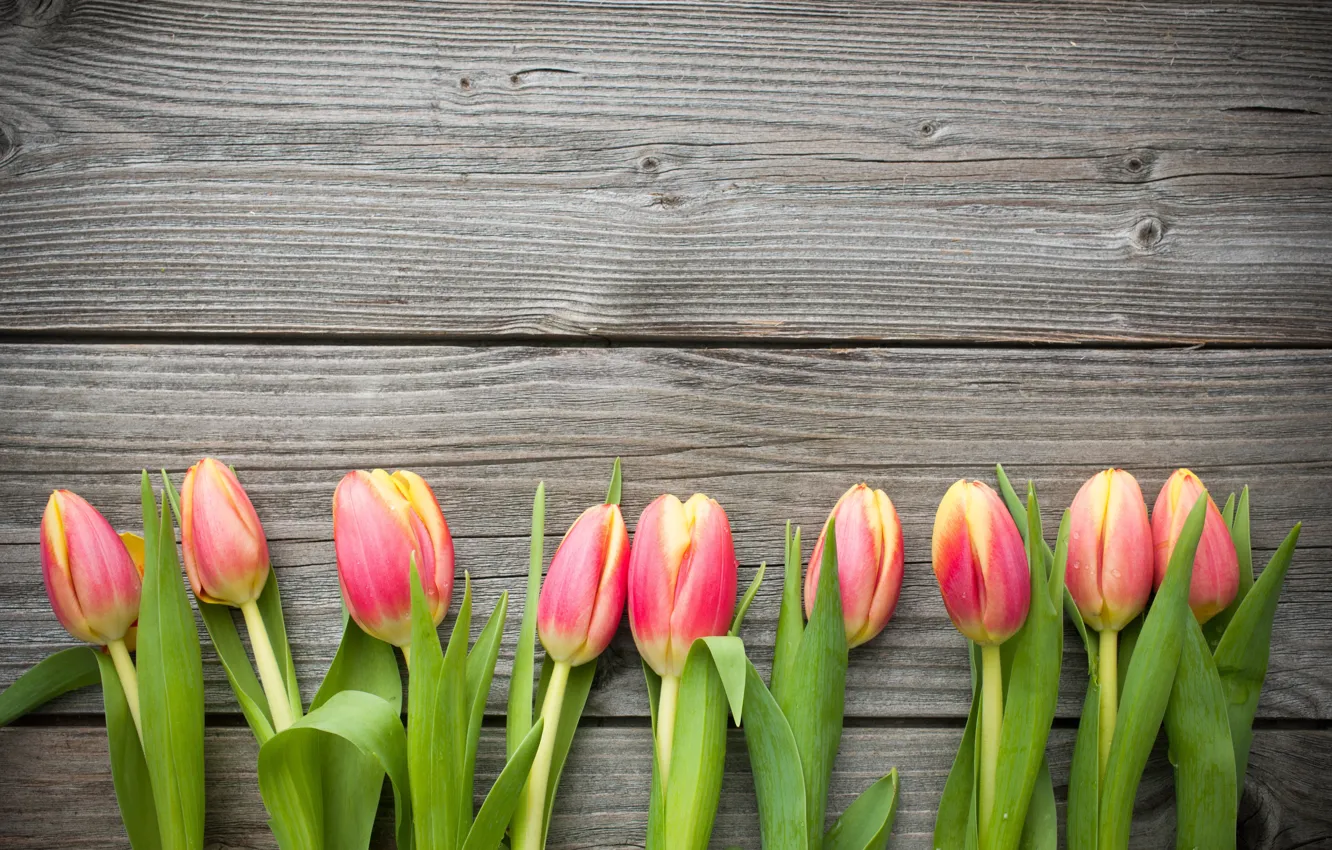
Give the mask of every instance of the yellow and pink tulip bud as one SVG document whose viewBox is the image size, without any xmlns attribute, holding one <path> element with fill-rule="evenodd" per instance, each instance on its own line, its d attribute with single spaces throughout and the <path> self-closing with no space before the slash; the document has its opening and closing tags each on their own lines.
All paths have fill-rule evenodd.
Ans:
<svg viewBox="0 0 1332 850">
<path fill-rule="evenodd" d="M 805 579 L 804 605 L 807 618 L 813 613 L 827 529 L 830 523 L 836 522 L 836 546 L 842 607 L 849 649 L 863 644 L 881 632 L 893 615 L 900 593 L 903 576 L 904 555 L 901 525 L 893 503 L 882 490 L 873 490 L 863 483 L 851 487 L 837 502 L 822 530 L 811 555 Z"/>
<path fill-rule="evenodd" d="M 549 658 L 555 662 L 577 667 L 601 655 L 614 636 L 624 612 L 628 563 L 630 551 L 629 538 L 620 508 L 613 503 L 590 507 L 580 515 L 566 533 L 553 557 L 541 589 L 537 614 L 538 633 Z"/>
<path fill-rule="evenodd" d="M 656 499 L 643 511 L 636 528 L 629 567 L 629 613 L 631 629 L 641 656 L 659 676 L 681 677 L 691 644 L 698 638 L 727 634 L 736 607 L 737 563 L 728 518 L 718 503 L 702 494 L 695 494 L 685 503 L 669 493 Z"/>
<path fill-rule="evenodd" d="M 357 469 L 346 474 L 335 491 L 333 503 L 334 543 L 342 598 L 351 616 L 366 633 L 401 648 L 411 644 L 411 609 L 410 566 L 414 557 L 422 589 L 434 624 L 441 623 L 449 607 L 454 577 L 454 550 L 449 528 L 431 489 L 419 475 L 402 469 L 392 474 L 380 469 L 369 472 Z"/>
<path fill-rule="evenodd" d="M 43 578 L 55 614 L 67 631 L 77 639 L 102 646 L 132 638 L 132 628 L 138 619 L 142 582 L 142 561 L 136 562 L 122 539 L 103 516 L 84 499 L 67 490 L 55 490 L 45 508 L 40 532 Z"/>
<path fill-rule="evenodd" d="M 1107 469 L 1090 478 L 1080 489 L 1071 505 L 1068 550 L 1067 587 L 1087 625 L 1098 631 L 1119 631 L 1144 609 L 1152 590 L 1153 578 L 1153 552 L 1152 531 L 1144 499 L 1136 479 L 1123 469 Z"/>
<path fill-rule="evenodd" d="M 1189 597 L 1190 606 L 1199 622 L 1204 623 L 1229 606 L 1238 592 L 1239 572 L 1237 552 L 1223 517 L 1198 477 L 1188 469 L 1177 469 L 1164 484 L 1155 503 L 1151 518 L 1155 555 L 1154 586 L 1159 588 L 1164 579 L 1171 555 L 1188 515 L 1201 495 L 1208 498 L 1203 531 L 1196 551 Z"/>
<path fill-rule="evenodd" d="M 266 583 L 270 569 L 269 554 L 264 530 L 248 496 L 230 467 L 215 459 L 204 458 L 187 471 L 181 490 L 181 529 L 184 566 L 195 596 L 203 602 L 239 607 L 258 598 Z"/>
<path fill-rule="evenodd" d="M 983 482 L 959 480 L 948 490 L 938 508 L 933 531 L 932 548 L 933 567 L 946 609 L 958 630 L 969 639 L 984 646 L 1001 644 L 1018 631 L 1025 622 L 1030 606 L 1030 575 L 1023 541 L 1010 513 L 998 495 Z"/>
</svg>

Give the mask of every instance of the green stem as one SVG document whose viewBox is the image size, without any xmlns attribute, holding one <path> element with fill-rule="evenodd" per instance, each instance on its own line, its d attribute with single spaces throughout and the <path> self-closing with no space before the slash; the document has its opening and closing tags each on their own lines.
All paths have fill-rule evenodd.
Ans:
<svg viewBox="0 0 1332 850">
<path fill-rule="evenodd" d="M 255 601 L 251 600 L 240 606 L 245 620 L 258 672 L 272 716 L 275 732 L 280 732 L 290 727 L 293 721 L 292 709 L 289 703 L 280 669 L 261 614 Z"/>
<path fill-rule="evenodd" d="M 981 646 L 982 663 L 981 750 L 981 759 L 979 783 L 979 843 L 982 848 L 986 847 L 994 808 L 999 748 L 1003 715 L 1003 694 L 1001 652 L 999 644 Z"/>
<path fill-rule="evenodd" d="M 657 754 L 663 789 L 669 777 L 675 721 L 677 712 L 680 678 L 676 676 L 663 676 L 661 680 L 657 724 Z"/>
<path fill-rule="evenodd" d="M 138 735 L 142 744 L 143 733 L 140 712 L 138 680 L 136 668 L 123 639 L 108 643 L 108 649 L 121 682 L 121 686 Z"/>
<path fill-rule="evenodd" d="M 540 742 L 521 801 L 517 819 L 514 823 L 513 850 L 541 850 L 544 846 L 545 808 L 550 774 L 562 708 L 571 668 L 567 662 L 556 662 L 553 667 L 540 715 L 545 722 Z"/>
<path fill-rule="evenodd" d="M 1117 654 L 1118 631 L 1107 629 L 1100 632 L 1099 671 L 1100 699 L 1100 710 L 1098 727 L 1099 735 L 1099 776 L 1103 782 L 1110 754 L 1117 719 L 1118 687 Z"/>
</svg>

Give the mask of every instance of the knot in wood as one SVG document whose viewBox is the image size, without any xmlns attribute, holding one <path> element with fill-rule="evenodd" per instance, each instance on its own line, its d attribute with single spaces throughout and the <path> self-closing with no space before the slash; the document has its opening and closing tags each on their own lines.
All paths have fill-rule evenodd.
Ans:
<svg viewBox="0 0 1332 850">
<path fill-rule="evenodd" d="M 1130 238 L 1135 247 L 1144 250 L 1148 250 L 1159 244 L 1164 234 L 1164 225 L 1159 219 L 1153 216 L 1147 216 L 1142 219 L 1133 227 Z"/>
</svg>

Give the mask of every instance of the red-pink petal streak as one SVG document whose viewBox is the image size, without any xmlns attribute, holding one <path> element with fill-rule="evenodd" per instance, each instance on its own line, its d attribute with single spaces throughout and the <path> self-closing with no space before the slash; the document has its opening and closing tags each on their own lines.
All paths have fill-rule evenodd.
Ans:
<svg viewBox="0 0 1332 850">
<path fill-rule="evenodd" d="M 903 546 L 901 526 L 893 504 L 882 490 L 872 490 L 864 483 L 851 487 L 835 505 L 815 544 L 806 573 L 804 592 L 806 617 L 812 615 L 816 598 L 828 525 L 835 519 L 836 527 L 840 593 L 849 647 L 855 647 L 871 639 L 883 630 L 893 613 L 900 593 L 903 571 Z"/>
<path fill-rule="evenodd" d="M 1198 620 L 1204 623 L 1229 606 L 1237 594 L 1239 577 L 1237 553 L 1225 521 L 1210 495 L 1206 495 L 1207 503 L 1204 527 L 1195 556 L 1190 593 L 1190 606 Z M 1197 501 L 1206 491 L 1198 477 L 1188 469 L 1177 469 L 1162 487 L 1152 511 L 1151 524 L 1155 555 L 1154 584 L 1157 589 L 1164 579 L 1171 555 L 1187 518 Z"/>
<path fill-rule="evenodd" d="M 946 493 L 937 511 L 932 542 L 933 565 L 945 606 L 956 627 L 968 638 L 982 644 L 999 644 L 1011 637 L 1025 621 L 1030 605 L 1030 578 L 1022 539 L 1010 515 L 996 493 L 981 482 L 957 481 Z"/>
<path fill-rule="evenodd" d="M 615 633 L 624 610 L 629 549 L 627 532 L 619 506 L 602 504 L 588 508 L 571 526 L 554 555 L 542 586 L 537 615 L 538 632 L 550 658 L 576 666 L 586 663 L 602 653 Z"/>
<path fill-rule="evenodd" d="M 54 613 L 71 635 L 86 642 L 104 645 L 112 641 L 124 639 L 138 617 L 142 578 L 123 542 L 103 516 L 85 500 L 70 491 L 56 490 L 48 501 L 41 527 L 41 556 L 44 580 Z"/>
</svg>

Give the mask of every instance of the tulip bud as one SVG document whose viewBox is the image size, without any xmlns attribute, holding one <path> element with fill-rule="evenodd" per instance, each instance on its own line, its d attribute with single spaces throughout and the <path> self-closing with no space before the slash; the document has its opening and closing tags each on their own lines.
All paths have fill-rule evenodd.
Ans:
<svg viewBox="0 0 1332 850">
<path fill-rule="evenodd" d="M 240 606 L 257 599 L 267 581 L 270 565 L 265 533 L 248 496 L 230 467 L 212 458 L 204 458 L 187 471 L 181 491 L 181 530 L 184 567 L 195 595 L 202 602 Z"/>
<path fill-rule="evenodd" d="M 1023 541 L 1010 513 L 998 495 L 983 482 L 959 480 L 946 493 L 938 508 L 933 531 L 932 548 L 933 566 L 945 606 L 955 626 L 969 639 L 983 645 L 999 645 L 1016 633 L 1026 620 L 1030 603 L 1030 575 Z"/>
<path fill-rule="evenodd" d="M 81 497 L 67 490 L 57 490 L 52 493 L 45 510 L 40 531 L 43 578 L 54 611 L 61 623 L 73 637 L 89 643 L 103 645 L 126 639 L 138 618 L 142 581 L 142 563 L 135 563 L 121 538 L 102 515 Z"/>
<path fill-rule="evenodd" d="M 537 614 L 538 633 L 551 661 L 577 666 L 592 660 L 605 650 L 618 627 L 625 605 L 629 540 L 619 505 L 601 504 L 587 509 L 570 527 L 553 557 L 541 589 Z"/>
<path fill-rule="evenodd" d="M 1155 551 L 1154 586 L 1159 588 L 1164 579 L 1171 555 L 1189 513 L 1201 495 L 1208 499 L 1203 531 L 1195 555 L 1189 598 L 1189 604 L 1199 622 L 1204 623 L 1229 606 L 1238 592 L 1239 572 L 1237 553 L 1224 519 L 1198 477 L 1188 469 L 1177 469 L 1164 484 L 1153 507 L 1151 522 Z"/>
<path fill-rule="evenodd" d="M 1080 489 L 1071 505 L 1068 550 L 1067 587 L 1087 625 L 1098 631 L 1119 631 L 1144 609 L 1152 589 L 1153 560 L 1152 534 L 1145 503 L 1138 484 L 1132 475 L 1122 469 L 1107 469 L 1090 478 Z"/>
<path fill-rule="evenodd" d="M 629 613 L 631 629 L 641 656 L 658 675 L 680 677 L 694 639 L 727 634 L 736 607 L 737 565 L 728 518 L 718 502 L 697 493 L 684 503 L 672 494 L 658 497 L 643 512 L 636 527 L 629 568 Z"/>
<path fill-rule="evenodd" d="M 430 487 L 416 474 L 402 469 L 391 475 L 380 468 L 370 472 L 355 470 L 347 473 L 337 487 L 333 501 L 334 541 L 342 597 L 350 614 L 365 633 L 402 648 L 411 642 L 411 610 L 410 567 L 413 556 L 433 623 L 441 623 L 450 603 L 454 574 L 454 549 L 448 526 Z"/>
<path fill-rule="evenodd" d="M 813 549 L 806 574 L 804 593 L 806 617 L 812 616 L 828 526 L 836 519 L 836 547 L 842 606 L 849 648 L 863 644 L 883 630 L 895 610 L 902 584 L 904 556 L 901 525 L 893 504 L 882 490 L 872 490 L 864 483 L 854 486 L 844 493 L 831 512 Z"/>
</svg>

